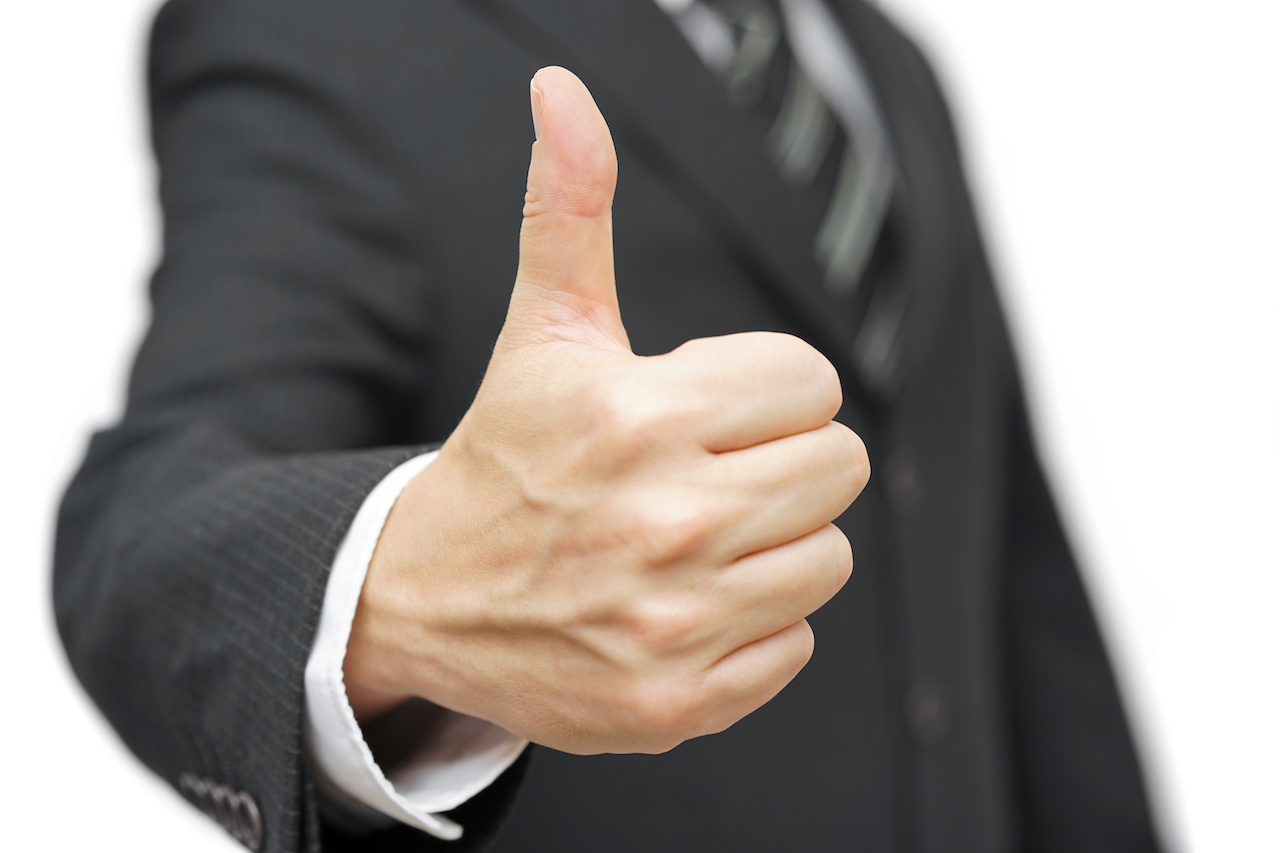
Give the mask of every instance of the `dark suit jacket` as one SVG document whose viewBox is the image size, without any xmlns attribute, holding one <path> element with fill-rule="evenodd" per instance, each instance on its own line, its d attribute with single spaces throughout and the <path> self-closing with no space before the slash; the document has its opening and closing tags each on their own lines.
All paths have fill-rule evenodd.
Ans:
<svg viewBox="0 0 1280 853">
<path fill-rule="evenodd" d="M 150 89 L 165 225 L 163 258 L 151 287 L 155 319 L 138 354 L 122 423 L 96 436 L 63 504 L 56 550 L 55 594 L 59 627 L 76 673 L 132 750 L 170 782 L 189 772 L 252 794 L 261 808 L 268 851 L 349 849 L 359 843 L 322 824 L 302 751 L 303 674 L 334 549 L 369 489 L 395 465 L 451 431 L 472 399 L 503 317 L 515 266 L 530 132 L 526 81 L 539 65 L 556 62 L 580 73 L 613 127 L 621 166 L 614 225 L 621 309 L 637 353 L 661 353 L 690 338 L 763 328 L 797 333 L 822 348 L 845 377 L 844 420 L 867 440 L 875 470 L 872 485 L 840 522 L 856 547 L 857 571 L 845 590 L 812 618 L 818 645 L 811 664 L 777 699 L 724 734 L 687 743 L 668 755 L 577 758 L 542 750 L 461 811 L 467 849 L 494 833 L 528 770 L 495 850 L 1135 851 L 1155 847 L 1137 763 L 1103 647 L 1032 446 L 1019 384 L 942 97 L 922 57 L 881 15 L 858 0 L 834 1 L 878 93 L 902 173 L 895 209 L 863 288 L 908 285 L 912 296 L 901 386 L 875 394 L 858 380 L 850 355 L 856 316 L 824 294 L 810 248 L 813 212 L 799 209 L 767 159 L 759 127 L 733 107 L 652 0 L 172 0 L 159 15 L 152 42 Z M 448 846 L 403 827 L 376 835 L 386 851 Z"/>
</svg>

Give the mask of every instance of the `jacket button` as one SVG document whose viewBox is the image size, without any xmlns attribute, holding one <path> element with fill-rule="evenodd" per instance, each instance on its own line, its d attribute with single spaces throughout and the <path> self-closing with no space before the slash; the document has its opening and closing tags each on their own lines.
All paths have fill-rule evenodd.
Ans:
<svg viewBox="0 0 1280 853">
<path fill-rule="evenodd" d="M 190 773 L 185 773 L 180 776 L 178 784 L 179 790 L 234 837 L 254 852 L 261 850 L 264 833 L 264 826 L 260 811 L 253 797 L 244 791 L 237 792 L 225 785 L 220 785 L 210 779 L 198 777 Z"/>
<path fill-rule="evenodd" d="M 251 851 L 260 851 L 263 841 L 263 824 L 260 812 L 253 797 L 248 793 L 241 791 L 238 795 L 237 826 L 240 832 L 237 836 Z"/>
<path fill-rule="evenodd" d="M 179 788 L 182 793 L 207 815 L 215 816 L 214 802 L 210 782 L 190 773 L 183 773 L 179 780 Z"/>
<path fill-rule="evenodd" d="M 234 835 L 234 829 L 233 818 L 236 806 L 235 794 L 226 785 L 218 785 L 206 779 L 212 803 L 212 809 L 211 814 L 221 827 Z"/>
<path fill-rule="evenodd" d="M 185 796 L 194 797 L 198 779 L 192 773 L 183 773 L 179 779 L 178 786 L 181 793 Z"/>
<path fill-rule="evenodd" d="M 950 709 L 945 689 L 941 683 L 935 679 L 925 677 L 916 680 L 905 694 L 903 707 L 906 725 L 908 732 L 917 745 L 925 747 L 936 745 L 944 740 L 950 727 Z"/>
<path fill-rule="evenodd" d="M 899 448 L 885 460 L 882 483 L 889 505 L 898 514 L 907 515 L 919 508 L 923 501 L 923 487 L 918 464 L 914 455 L 909 448 Z"/>
</svg>

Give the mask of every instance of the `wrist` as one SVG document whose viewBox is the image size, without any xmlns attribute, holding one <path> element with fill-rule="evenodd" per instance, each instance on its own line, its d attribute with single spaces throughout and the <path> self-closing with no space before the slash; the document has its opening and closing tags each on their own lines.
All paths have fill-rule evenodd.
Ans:
<svg viewBox="0 0 1280 853">
<path fill-rule="evenodd" d="M 369 687 L 353 679 L 348 667 L 344 664 L 344 679 L 346 695 L 358 722 L 363 728 L 401 705 L 413 697 L 409 694 L 391 691 L 385 691 Z"/>
<path fill-rule="evenodd" d="M 374 721 L 416 695 L 433 702 L 439 698 L 425 693 L 422 686 L 439 682 L 427 657 L 440 633 L 431 615 L 449 594 L 448 570 L 432 547 L 440 537 L 453 486 L 446 473 L 449 462 L 442 453 L 404 487 L 388 514 L 371 557 L 361 590 L 343 662 L 343 677 L 349 703 L 361 725 Z"/>
</svg>

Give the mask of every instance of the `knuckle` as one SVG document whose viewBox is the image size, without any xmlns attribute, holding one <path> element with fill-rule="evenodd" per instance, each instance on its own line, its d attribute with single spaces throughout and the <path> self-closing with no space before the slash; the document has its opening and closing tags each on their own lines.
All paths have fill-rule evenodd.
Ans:
<svg viewBox="0 0 1280 853">
<path fill-rule="evenodd" d="M 632 633 L 644 652 L 651 657 L 666 658 L 679 653 L 691 644 L 702 621 L 696 613 L 694 608 L 687 603 L 660 600 L 651 602 L 640 608 L 632 621 Z"/>
<path fill-rule="evenodd" d="M 775 334 L 775 338 L 786 351 L 779 354 L 790 360 L 795 367 L 798 382 L 804 387 L 808 388 L 828 419 L 834 417 L 843 405 L 843 392 L 839 372 L 828 358 L 806 341 L 793 335 Z"/>
<path fill-rule="evenodd" d="M 840 469 L 851 486 L 852 490 L 851 500 L 865 487 L 870 475 L 870 466 L 868 454 L 864 442 L 855 432 L 842 424 L 833 422 L 840 440 L 839 461 Z"/>
<path fill-rule="evenodd" d="M 591 400 L 587 408 L 601 429 L 616 434 L 639 420 L 642 414 L 637 402 L 640 396 L 636 391 L 634 381 L 628 376 L 609 375 L 590 387 Z"/>
<path fill-rule="evenodd" d="M 705 552 L 711 543 L 716 525 L 714 509 L 686 500 L 671 498 L 645 501 L 629 513 L 626 525 L 628 538 L 639 549 L 643 559 L 651 566 L 667 566 L 687 560 Z"/>
<path fill-rule="evenodd" d="M 650 750 L 661 752 L 669 750 L 689 736 L 691 723 L 695 715 L 695 707 L 687 691 L 676 681 L 669 678 L 656 678 L 640 682 L 632 691 L 628 704 L 629 727 L 635 737 Z"/>
<path fill-rule="evenodd" d="M 624 458 L 633 458 L 650 452 L 669 438 L 678 415 L 661 389 L 630 372 L 598 384 L 593 390 L 593 399 L 588 407 L 598 435 Z"/>
<path fill-rule="evenodd" d="M 775 667 L 772 675 L 782 683 L 775 683 L 773 689 L 779 689 L 794 678 L 811 660 L 814 650 L 814 633 L 807 619 L 802 619 L 780 632 L 780 641 L 776 648 Z"/>
<path fill-rule="evenodd" d="M 804 668 L 812 658 L 815 648 L 815 635 L 807 620 L 800 620 L 795 652 L 796 658 L 796 672 Z"/>
<path fill-rule="evenodd" d="M 833 418 L 841 410 L 843 403 L 843 391 L 838 371 L 828 359 L 815 349 L 809 347 L 814 356 L 813 377 L 813 384 L 815 392 L 824 410 L 828 413 L 828 418 Z"/>
<path fill-rule="evenodd" d="M 831 524 L 830 529 L 834 531 L 831 537 L 833 552 L 833 563 L 835 579 L 835 592 L 842 588 L 854 572 L 854 555 L 851 543 L 845 534 L 837 527 Z"/>
<path fill-rule="evenodd" d="M 853 553 L 847 537 L 833 524 L 828 524 L 812 534 L 807 544 L 803 563 L 796 575 L 794 586 L 798 604 L 802 603 L 807 614 L 817 610 L 833 598 L 847 583 L 853 572 Z"/>
</svg>

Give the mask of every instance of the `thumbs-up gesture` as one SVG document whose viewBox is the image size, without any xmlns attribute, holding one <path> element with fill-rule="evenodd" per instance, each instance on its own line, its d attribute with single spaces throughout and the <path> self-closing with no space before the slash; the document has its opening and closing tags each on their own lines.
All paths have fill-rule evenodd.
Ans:
<svg viewBox="0 0 1280 853">
<path fill-rule="evenodd" d="M 825 358 L 799 338 L 768 332 L 691 341 L 664 356 L 639 357 L 631 353 L 614 289 L 611 214 L 617 164 L 609 129 L 586 88 L 567 70 L 546 67 L 531 82 L 535 132 L 520 242 L 520 263 L 504 328 L 473 404 L 434 462 L 405 489 L 387 521 L 363 590 L 344 666 L 348 692 L 362 720 L 412 694 L 490 721 L 542 745 L 577 753 L 666 751 L 686 739 L 723 730 L 769 700 L 807 664 L 814 640 L 805 618 L 839 590 L 853 571 L 850 544 L 831 522 L 849 506 L 868 480 L 869 466 L 861 440 L 833 419 L 842 401 L 837 373 Z"/>
</svg>

